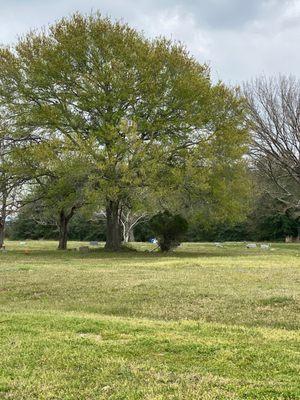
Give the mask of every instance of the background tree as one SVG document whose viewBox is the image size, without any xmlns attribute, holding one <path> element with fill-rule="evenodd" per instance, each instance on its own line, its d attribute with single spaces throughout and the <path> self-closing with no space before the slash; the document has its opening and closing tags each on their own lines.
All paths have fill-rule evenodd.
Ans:
<svg viewBox="0 0 300 400">
<path fill-rule="evenodd" d="M 0 248 L 2 248 L 4 244 L 6 222 L 8 218 L 12 218 L 18 211 L 22 204 L 23 188 L 25 180 L 23 176 L 16 175 L 12 167 L 11 153 L 17 144 L 9 135 L 7 121 L 3 112 L 0 116 Z"/>
<path fill-rule="evenodd" d="M 249 122 L 252 134 L 252 141 L 251 154 L 255 171 L 264 185 L 264 191 L 274 198 L 281 204 L 281 208 L 289 217 L 294 216 L 294 220 L 299 220 L 300 214 L 300 81 L 293 77 L 279 76 L 275 78 L 260 77 L 245 86 L 245 94 L 247 99 Z"/>
<path fill-rule="evenodd" d="M 35 240 L 40 239 L 51 240 L 55 240 L 59 239 L 59 230 L 56 216 L 45 215 L 45 208 L 39 206 L 38 202 L 34 202 L 23 206 L 16 217 L 8 221 L 7 226 L 7 235 L 10 240 L 25 240 L 30 239 Z M 104 221 L 95 219 L 88 217 L 80 208 L 71 219 L 68 226 L 68 240 L 85 241 L 105 241 L 106 235 Z"/>
<path fill-rule="evenodd" d="M 43 178 L 39 179 L 39 184 L 33 194 L 39 198 L 36 205 L 36 206 L 40 208 L 38 215 L 40 222 L 44 221 L 45 224 L 53 223 L 57 226 L 59 233 L 59 239 L 58 250 L 66 250 L 67 246 L 69 226 L 71 220 L 74 216 L 84 205 L 86 201 L 84 191 L 86 181 L 86 177 L 79 174 L 73 170 L 72 173 L 66 171 L 64 175 L 60 170 L 60 174 L 54 175 L 50 178 Z"/>
<path fill-rule="evenodd" d="M 282 208 L 282 203 L 272 197 L 267 193 L 263 193 L 256 198 L 254 206 L 248 217 L 248 230 L 256 240 L 265 240 L 274 241 L 281 240 L 281 241 L 287 237 L 297 237 L 298 233 L 297 228 L 297 222 L 293 216 L 292 216 Z"/>
<path fill-rule="evenodd" d="M 154 190 L 150 187 L 145 188 L 137 188 L 131 191 L 131 193 L 127 195 L 126 201 L 122 204 L 120 218 L 123 234 L 123 239 L 124 243 L 135 241 L 134 230 L 137 225 L 142 221 L 149 220 L 151 216 L 157 213 L 162 208 L 161 204 L 162 194 L 161 190 L 158 189 Z M 151 174 L 151 171 L 148 172 Z"/>
<path fill-rule="evenodd" d="M 207 67 L 199 64 L 182 46 L 163 39 L 150 41 L 126 25 L 101 18 L 98 14 L 86 17 L 76 14 L 70 19 L 63 19 L 42 33 L 31 33 L 19 41 L 13 50 L 2 49 L 0 53 L 0 97 L 18 117 L 17 125 L 31 131 L 31 135 L 57 135 L 76 150 L 88 156 L 94 167 L 94 180 L 106 203 L 107 229 L 106 247 L 114 250 L 119 249 L 121 241 L 120 209 L 134 188 L 168 186 L 169 192 L 175 185 L 174 178 L 187 159 L 200 143 L 209 147 L 215 143 L 214 136 L 220 143 L 220 148 L 240 148 L 245 141 L 245 130 L 241 123 L 242 107 L 234 94 L 222 84 L 212 85 Z M 194 166 L 201 175 L 204 165 L 212 164 L 203 155 Z M 209 156 L 209 150 L 204 153 Z"/>
<path fill-rule="evenodd" d="M 21 148 L 14 151 L 13 158 L 16 173 L 24 174 L 30 178 L 30 191 L 26 200 L 36 204 L 32 205 L 33 214 L 40 224 L 53 225 L 57 225 L 59 232 L 59 242 L 58 249 L 63 250 L 67 249 L 68 229 L 69 223 L 77 211 L 83 207 L 87 202 L 86 197 L 86 192 L 88 180 L 89 165 L 84 156 L 70 149 L 64 141 L 56 135 L 35 142 L 30 140 Z"/>
</svg>

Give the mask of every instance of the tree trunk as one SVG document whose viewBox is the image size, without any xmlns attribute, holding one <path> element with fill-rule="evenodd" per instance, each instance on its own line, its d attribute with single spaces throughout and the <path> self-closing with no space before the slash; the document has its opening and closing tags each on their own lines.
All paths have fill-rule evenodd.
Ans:
<svg viewBox="0 0 300 400">
<path fill-rule="evenodd" d="M 129 231 L 128 238 L 128 242 L 135 242 L 134 231 L 133 227 L 131 227 Z"/>
<path fill-rule="evenodd" d="M 129 236 L 125 231 L 124 233 L 124 228 L 123 231 L 123 241 L 124 243 L 128 243 L 129 241 Z"/>
<path fill-rule="evenodd" d="M 121 212 L 120 217 L 120 223 L 122 227 L 123 237 L 123 241 L 124 243 L 128 243 L 129 242 L 129 238 L 130 220 L 130 211 L 128 212 Z"/>
<path fill-rule="evenodd" d="M 134 228 L 131 228 L 123 234 L 123 239 L 124 243 L 134 242 L 135 240 L 133 229 Z"/>
<path fill-rule="evenodd" d="M 67 215 L 66 215 L 64 210 L 61 210 L 59 218 L 59 241 L 58 250 L 65 250 L 67 249 L 68 231 L 68 225 L 70 220 L 74 213 L 74 211 L 71 211 L 71 213 Z"/>
<path fill-rule="evenodd" d="M 7 215 L 7 193 L 6 188 L 4 188 L 2 189 L 1 198 L 1 202 L 2 204 L 0 212 L 0 249 L 2 249 L 4 245 L 5 233 L 5 226 Z"/>
<path fill-rule="evenodd" d="M 105 249 L 113 251 L 118 251 L 121 247 L 121 230 L 119 210 L 119 202 L 115 201 L 109 200 L 106 207 L 106 219 L 107 225 L 106 240 Z"/>
<path fill-rule="evenodd" d="M 0 220 L 0 249 L 3 248 L 4 244 L 5 228 L 5 222 L 4 220 Z"/>
</svg>

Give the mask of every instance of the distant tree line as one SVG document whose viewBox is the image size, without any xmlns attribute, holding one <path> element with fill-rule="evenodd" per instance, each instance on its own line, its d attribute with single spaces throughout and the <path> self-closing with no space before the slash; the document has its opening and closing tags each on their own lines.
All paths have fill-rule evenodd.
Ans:
<svg viewBox="0 0 300 400">
<path fill-rule="evenodd" d="M 284 241 L 286 237 L 292 237 L 296 238 L 298 235 L 298 221 L 284 213 L 278 211 L 278 207 L 274 205 L 270 204 L 266 207 L 264 202 L 260 202 L 264 207 L 257 207 L 251 212 L 246 217 L 242 222 L 230 224 L 226 223 L 217 223 L 209 225 L 197 220 L 189 221 L 189 226 L 187 231 L 183 235 L 181 239 L 185 241 L 198 242 L 202 242 L 213 241 L 217 242 L 228 241 Z M 7 236 L 12 240 L 19 240 L 34 239 L 57 240 L 59 237 L 59 231 L 58 227 L 52 224 L 42 223 L 27 212 L 25 207 L 18 215 L 15 219 L 8 221 L 7 228 Z M 91 219 L 79 213 L 71 220 L 67 237 L 71 240 L 86 241 L 106 241 L 106 225 L 104 219 Z M 133 236 L 131 240 L 140 241 L 148 241 L 156 237 L 147 219 L 143 217 L 133 229 Z"/>
</svg>

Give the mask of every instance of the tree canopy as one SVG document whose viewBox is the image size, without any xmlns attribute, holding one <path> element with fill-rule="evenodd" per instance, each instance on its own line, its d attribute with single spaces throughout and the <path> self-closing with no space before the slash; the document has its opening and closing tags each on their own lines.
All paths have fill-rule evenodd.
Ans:
<svg viewBox="0 0 300 400">
<path fill-rule="evenodd" d="M 268 78 L 263 76 L 245 86 L 245 93 L 247 100 L 249 124 L 253 139 L 251 149 L 251 154 L 256 172 L 264 182 L 264 190 L 281 204 L 281 208 L 290 214 L 294 214 L 296 219 L 300 217 L 300 81 L 294 77 L 281 76 Z"/>
<path fill-rule="evenodd" d="M 215 84 L 211 82 L 209 68 L 195 60 L 182 45 L 162 38 L 150 40 L 125 24 L 113 21 L 96 13 L 88 16 L 77 14 L 68 19 L 63 19 L 42 32 L 32 32 L 20 39 L 13 48 L 1 48 L 0 53 L 0 104 L 5 105 L 13 119 L 16 133 L 32 144 L 43 143 L 82 158 L 89 189 L 98 192 L 100 205 L 105 210 L 107 221 L 107 249 L 116 250 L 120 248 L 122 237 L 120 216 L 123 203 L 127 204 L 133 193 L 141 193 L 140 189 L 148 188 L 150 193 L 155 193 L 163 199 L 168 197 L 171 190 L 180 202 L 188 198 L 193 202 L 195 209 L 199 206 L 227 218 L 238 218 L 243 211 L 242 190 L 238 193 L 235 188 L 244 180 L 245 165 L 242 157 L 246 150 L 248 135 L 244 122 L 244 103 L 235 92 L 220 82 Z M 49 159 L 48 155 L 41 152 L 35 154 L 39 158 Z"/>
</svg>

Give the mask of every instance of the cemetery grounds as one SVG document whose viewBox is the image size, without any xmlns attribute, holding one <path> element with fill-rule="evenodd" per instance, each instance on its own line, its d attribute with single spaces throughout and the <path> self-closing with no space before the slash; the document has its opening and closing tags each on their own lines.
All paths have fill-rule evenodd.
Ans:
<svg viewBox="0 0 300 400">
<path fill-rule="evenodd" d="M 215 399 L 300 399 L 300 244 L 272 244 L 270 249 L 253 248 L 247 249 L 244 243 L 225 243 L 223 247 L 210 244 L 183 243 L 174 253 L 164 255 L 150 251 L 154 244 L 133 244 L 131 252 L 105 253 L 101 245 L 85 252 L 74 251 L 56 252 L 57 242 L 34 241 L 21 244 L 17 242 L 6 242 L 8 251 L 0 253 L 0 399 L 29 400 L 84 400 L 107 399 L 116 400 Z M 87 244 L 69 242 L 70 249 Z"/>
</svg>

